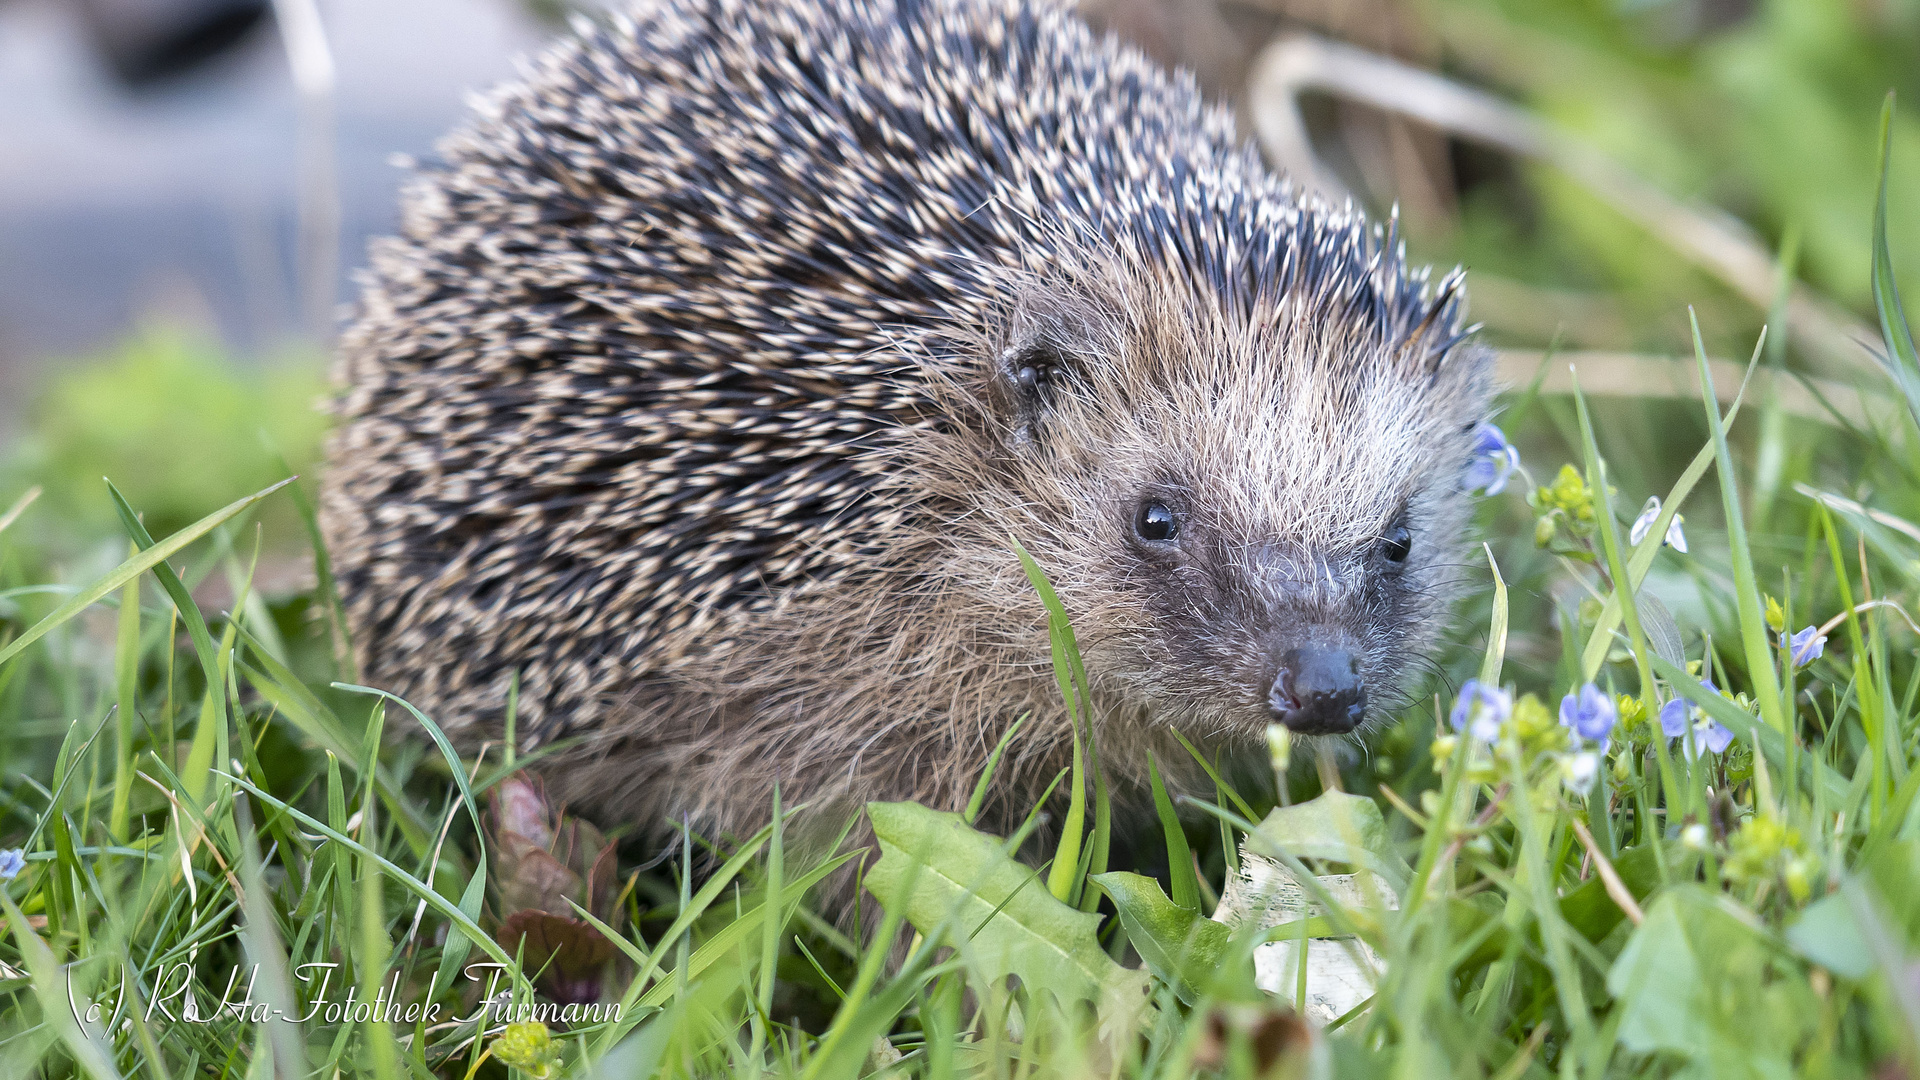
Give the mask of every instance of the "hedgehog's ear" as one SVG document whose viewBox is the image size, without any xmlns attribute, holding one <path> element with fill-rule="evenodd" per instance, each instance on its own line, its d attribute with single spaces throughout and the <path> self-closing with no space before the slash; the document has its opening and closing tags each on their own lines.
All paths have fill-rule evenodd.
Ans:
<svg viewBox="0 0 1920 1080">
<path fill-rule="evenodd" d="M 1002 406 L 1003 417 L 1022 442 L 1037 438 L 1045 416 L 1060 389 L 1065 377 L 1065 357 L 1045 339 L 1036 337 L 1012 342 L 996 358 L 994 375 L 995 397 Z"/>
<path fill-rule="evenodd" d="M 1071 393 L 1080 380 L 1089 334 L 1077 321 L 1030 302 L 1015 311 L 992 363 L 990 396 L 1017 443 L 1024 444 L 1041 438 L 1048 414 L 1064 394 Z"/>
</svg>

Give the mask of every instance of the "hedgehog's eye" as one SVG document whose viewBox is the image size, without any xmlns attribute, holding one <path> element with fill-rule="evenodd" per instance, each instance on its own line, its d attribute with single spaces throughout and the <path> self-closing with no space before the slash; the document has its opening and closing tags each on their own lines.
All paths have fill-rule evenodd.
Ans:
<svg viewBox="0 0 1920 1080">
<path fill-rule="evenodd" d="M 1142 540 L 1152 543 L 1167 543 L 1172 541 L 1178 533 L 1178 522 L 1172 511 L 1162 502 L 1151 500 L 1142 503 L 1138 510 L 1135 521 L 1135 532 Z"/>
<path fill-rule="evenodd" d="M 1388 561 L 1396 564 L 1405 562 L 1410 554 L 1412 538 L 1410 531 L 1405 525 L 1396 524 L 1387 530 L 1381 541 L 1381 552 Z"/>
</svg>

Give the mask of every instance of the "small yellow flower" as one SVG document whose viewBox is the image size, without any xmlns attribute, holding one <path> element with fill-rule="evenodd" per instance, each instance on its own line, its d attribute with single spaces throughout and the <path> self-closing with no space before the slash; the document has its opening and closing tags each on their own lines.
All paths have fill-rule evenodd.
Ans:
<svg viewBox="0 0 1920 1080">
<path fill-rule="evenodd" d="M 1645 721 L 1646 710 L 1638 698 L 1623 694 L 1618 696 L 1616 705 L 1619 723 L 1622 730 L 1631 730 Z"/>
<path fill-rule="evenodd" d="M 1591 537 L 1596 521 L 1594 496 L 1579 472 L 1570 465 L 1564 465 L 1551 484 L 1537 488 L 1528 498 L 1536 512 L 1535 541 L 1537 546 L 1544 548 L 1551 546 L 1557 538 L 1562 527 L 1576 539 Z"/>
<path fill-rule="evenodd" d="M 537 1021 L 511 1023 L 495 1038 L 490 1047 L 494 1057 L 511 1067 L 519 1069 L 541 1080 L 559 1075 L 561 1048 L 545 1024 Z"/>
<path fill-rule="evenodd" d="M 1540 548 L 1547 548 L 1552 544 L 1556 533 L 1556 525 L 1555 518 L 1551 515 L 1540 516 L 1536 522 L 1534 536 L 1535 545 Z"/>
<path fill-rule="evenodd" d="M 1526 758 L 1531 759 L 1539 754 L 1562 750 L 1568 745 L 1567 730 L 1553 713 L 1532 694 L 1525 696 L 1517 703 L 1506 726 L 1507 734 L 1523 748 Z"/>
<path fill-rule="evenodd" d="M 1565 464 L 1550 485 L 1536 489 L 1536 505 L 1543 510 L 1561 510 L 1576 524 L 1590 524 L 1594 521 L 1593 494 L 1578 471 L 1570 464 Z"/>
<path fill-rule="evenodd" d="M 1810 859 L 1803 857 L 1790 859 L 1783 871 L 1783 877 L 1791 896 L 1796 903 L 1804 904 L 1811 896 L 1814 867 Z"/>
</svg>

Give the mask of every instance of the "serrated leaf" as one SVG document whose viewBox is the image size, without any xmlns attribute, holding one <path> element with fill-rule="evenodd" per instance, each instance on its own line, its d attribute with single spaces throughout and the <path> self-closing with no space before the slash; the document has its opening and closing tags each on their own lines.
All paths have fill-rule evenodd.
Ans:
<svg viewBox="0 0 1920 1080">
<path fill-rule="evenodd" d="M 889 911 L 904 908 L 905 918 L 924 934 L 948 924 L 958 927 L 956 944 L 977 976 L 992 984 L 1016 975 L 1030 996 L 1050 994 L 1065 1006 L 1091 1001 L 1109 1027 L 1128 1026 L 1145 1003 L 1149 988 L 1147 972 L 1120 967 L 1104 952 L 1096 937 L 1101 917 L 1075 909 L 1052 896 L 1034 870 L 1011 857 L 997 839 L 969 828 L 958 814 L 936 811 L 911 803 L 872 803 L 867 811 L 883 856 L 865 878 L 868 889 Z"/>
<path fill-rule="evenodd" d="M 1137 874 L 1115 871 L 1092 878 L 1114 902 L 1129 941 L 1153 974 L 1172 987 L 1182 1001 L 1192 1005 L 1215 981 L 1213 977 L 1230 950 L 1231 929 L 1171 900 L 1156 880 Z"/>
</svg>

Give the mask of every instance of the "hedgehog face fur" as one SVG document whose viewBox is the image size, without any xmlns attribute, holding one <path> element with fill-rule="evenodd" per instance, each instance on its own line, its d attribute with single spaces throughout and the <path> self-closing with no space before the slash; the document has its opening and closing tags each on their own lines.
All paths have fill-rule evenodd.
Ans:
<svg viewBox="0 0 1920 1080">
<path fill-rule="evenodd" d="M 1441 623 L 1458 566 L 1458 535 L 1466 508 L 1460 479 L 1479 405 L 1483 373 L 1471 361 L 1443 364 L 1416 340 L 1392 340 L 1323 318 L 1296 298 L 1234 310 L 1193 288 L 1190 279 L 1145 267 L 1110 267 L 1030 289 L 997 335 L 976 345 L 988 408 L 977 422 L 997 438 L 961 440 L 931 457 L 945 473 L 976 477 L 969 511 L 1022 539 L 1069 598 L 1098 598 L 1075 612 L 1074 624 L 1092 680 L 1118 714 L 1139 713 L 1198 738 L 1254 735 L 1274 721 L 1307 735 L 1339 735 L 1386 714 L 1406 688 L 1410 659 L 1424 655 Z M 973 525 L 968 543 L 985 545 L 990 532 Z"/>
<path fill-rule="evenodd" d="M 775 786 L 825 821 L 870 799 L 910 799 L 957 810 L 1010 723 L 1031 716 L 1000 766 L 986 823 L 1019 818 L 1070 754 L 1072 730 L 1053 678 L 1045 614 L 1010 545 L 1019 538 L 1055 583 L 1087 658 L 1104 765 L 1124 792 L 1172 727 L 1206 743 L 1243 744 L 1276 718 L 1302 732 L 1338 735 L 1386 717 L 1437 636 L 1457 560 L 1471 432 L 1489 408 L 1488 354 L 1466 338 L 1458 275 L 1431 289 L 1388 231 L 1299 194 L 1272 175 L 1193 85 L 1052 6 L 1025 0 L 665 0 L 558 46 L 489 100 L 407 191 L 401 238 L 380 242 L 339 361 L 344 394 L 324 494 L 324 522 L 364 678 L 407 697 L 468 748 L 500 737 L 511 683 L 524 746 L 568 741 L 543 763 L 553 791 L 604 819 L 745 835 L 766 818 Z"/>
</svg>

